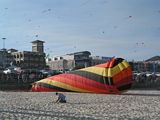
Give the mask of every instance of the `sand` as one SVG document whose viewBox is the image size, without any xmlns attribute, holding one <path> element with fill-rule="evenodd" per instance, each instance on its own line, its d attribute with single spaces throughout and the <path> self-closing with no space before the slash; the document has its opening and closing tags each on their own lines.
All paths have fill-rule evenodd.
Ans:
<svg viewBox="0 0 160 120">
<path fill-rule="evenodd" d="M 37 120 L 73 120 L 77 119 L 90 120 L 127 120 L 160 120 L 160 91 L 130 91 L 124 95 L 116 95 L 96 94 L 73 93 L 64 93 L 67 97 L 67 103 L 54 103 L 58 97 L 54 93 L 48 92 L 49 93 L 43 92 L 40 93 L 36 92 L 4 92 L 0 91 L 0 120 Z"/>
</svg>

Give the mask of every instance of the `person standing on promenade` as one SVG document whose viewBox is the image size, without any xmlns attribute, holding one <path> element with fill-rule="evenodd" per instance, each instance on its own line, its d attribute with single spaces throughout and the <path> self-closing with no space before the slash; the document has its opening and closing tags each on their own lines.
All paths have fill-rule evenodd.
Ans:
<svg viewBox="0 0 160 120">
<path fill-rule="evenodd" d="M 64 94 L 60 93 L 55 92 L 57 93 L 55 94 L 59 97 L 58 98 L 55 103 L 66 103 L 66 96 Z"/>
</svg>

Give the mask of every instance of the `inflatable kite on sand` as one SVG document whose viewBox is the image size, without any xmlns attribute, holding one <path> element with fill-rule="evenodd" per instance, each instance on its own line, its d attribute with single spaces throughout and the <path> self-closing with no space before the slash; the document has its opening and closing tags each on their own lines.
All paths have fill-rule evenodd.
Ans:
<svg viewBox="0 0 160 120">
<path fill-rule="evenodd" d="M 34 83 L 32 87 L 32 91 L 37 92 L 55 92 L 59 91 L 64 92 L 71 92 L 90 93 L 94 93 L 113 94 L 118 94 L 129 89 L 131 87 L 132 83 L 132 72 L 131 67 L 127 61 L 121 58 L 113 58 L 105 63 L 90 67 L 77 70 L 66 73 L 53 76 L 43 79 Z"/>
</svg>

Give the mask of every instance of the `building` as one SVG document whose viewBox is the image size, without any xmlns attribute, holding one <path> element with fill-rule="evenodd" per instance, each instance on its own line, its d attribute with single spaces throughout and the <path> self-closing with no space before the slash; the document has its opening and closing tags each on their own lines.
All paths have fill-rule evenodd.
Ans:
<svg viewBox="0 0 160 120">
<path fill-rule="evenodd" d="M 150 63 L 150 71 L 155 72 L 160 72 L 160 56 L 154 56 L 149 59 L 144 62 Z"/>
<path fill-rule="evenodd" d="M 160 65 L 160 56 L 155 56 L 153 57 L 152 57 L 146 60 L 146 62 L 159 63 Z"/>
<path fill-rule="evenodd" d="M 12 48 L 7 50 L 9 52 L 7 53 L 18 52 L 18 50 L 17 50 Z"/>
<path fill-rule="evenodd" d="M 32 44 L 32 52 L 35 52 L 44 53 L 44 46 L 43 45 L 44 41 L 36 40 L 31 42 Z"/>
<path fill-rule="evenodd" d="M 32 51 L 27 51 L 17 52 L 19 51 L 15 52 L 11 52 L 11 53 L 14 57 L 15 62 L 16 66 L 20 67 L 24 69 L 41 69 L 45 68 L 46 65 L 45 60 L 45 55 L 43 45 L 44 41 L 36 40 L 37 41 L 33 41 L 32 44 Z"/>
<path fill-rule="evenodd" d="M 138 72 L 152 72 L 150 73 L 156 72 L 160 72 L 160 56 L 155 56 L 147 60 L 143 61 L 134 61 L 130 62 L 130 63 L 132 67 L 133 71 Z"/>
<path fill-rule="evenodd" d="M 14 59 L 10 52 L 9 52 L 5 49 L 1 49 L 0 52 L 0 65 L 2 68 L 6 68 L 6 67 L 10 66 L 10 65 L 14 60 Z"/>
<path fill-rule="evenodd" d="M 79 69 L 92 66 L 99 64 L 104 63 L 112 58 L 110 57 L 95 56 L 91 56 L 91 53 L 88 51 L 81 51 L 83 52 L 78 52 L 67 54 L 62 56 L 58 56 L 51 59 L 47 61 L 47 64 L 51 69 L 56 70 L 62 71 L 71 70 Z"/>
<path fill-rule="evenodd" d="M 109 57 L 97 56 L 91 56 L 91 66 L 94 66 L 95 65 L 104 63 L 112 58 L 113 57 Z"/>
<path fill-rule="evenodd" d="M 12 54 L 14 57 L 15 61 L 15 65 L 24 69 L 43 69 L 45 66 L 45 55 L 46 54 L 42 53 L 27 51 L 23 51 L 21 52 L 13 52 Z"/>
<path fill-rule="evenodd" d="M 53 58 L 48 61 L 47 60 L 47 64 L 51 69 L 55 70 L 64 71 L 69 70 L 78 69 L 86 67 L 91 66 L 91 61 L 90 57 L 91 53 L 88 51 L 81 51 L 83 52 L 78 52 L 67 54 L 62 56 L 58 56 Z"/>
</svg>

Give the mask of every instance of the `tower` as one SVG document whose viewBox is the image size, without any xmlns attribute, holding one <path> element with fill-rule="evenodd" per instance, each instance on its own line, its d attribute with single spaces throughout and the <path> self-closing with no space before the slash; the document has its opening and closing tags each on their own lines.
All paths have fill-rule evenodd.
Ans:
<svg viewBox="0 0 160 120">
<path fill-rule="evenodd" d="M 32 41 L 32 52 L 35 52 L 44 53 L 44 46 L 43 45 L 44 41 L 36 40 L 34 41 Z"/>
</svg>

